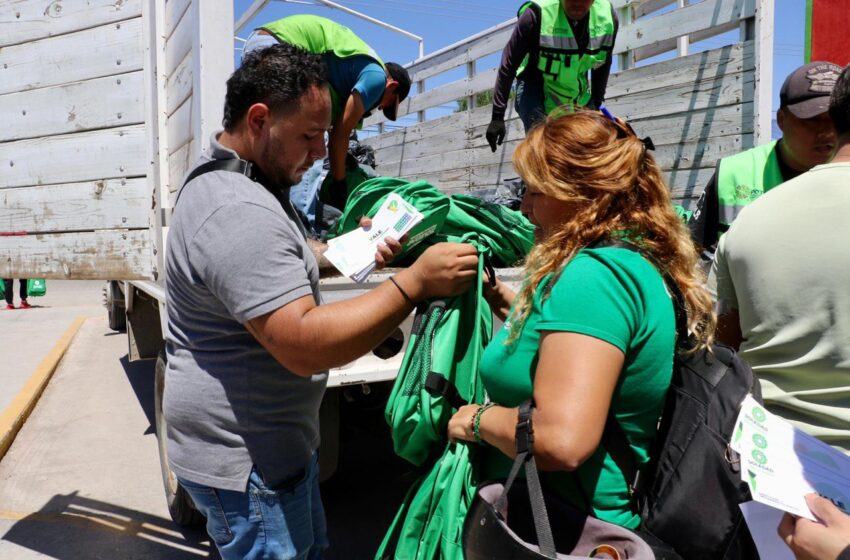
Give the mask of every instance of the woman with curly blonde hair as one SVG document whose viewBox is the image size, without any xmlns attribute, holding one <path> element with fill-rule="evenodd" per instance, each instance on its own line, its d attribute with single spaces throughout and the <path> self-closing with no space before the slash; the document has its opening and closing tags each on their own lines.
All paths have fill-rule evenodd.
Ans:
<svg viewBox="0 0 850 560">
<path fill-rule="evenodd" d="M 682 222 L 677 216 L 655 160 L 628 125 L 589 110 L 548 119 L 532 130 L 514 152 L 513 165 L 528 186 L 520 209 L 537 227 L 537 241 L 525 263 L 525 282 L 517 295 L 500 282 L 487 293 L 491 308 L 506 321 L 482 356 L 481 373 L 491 404 L 463 406 L 449 422 L 448 437 L 484 443 L 481 480 L 506 477 L 515 453 L 515 430 L 518 404 L 534 397 L 534 442 L 538 468 L 547 472 L 543 484 L 578 508 L 604 520 L 630 528 L 639 526 L 639 518 L 632 510 L 627 481 L 600 442 L 610 409 L 622 427 L 641 467 L 646 461 L 670 383 L 676 335 L 674 306 L 663 279 L 666 274 L 682 291 L 696 349 L 711 344 L 716 321 L 710 300 L 697 270 L 697 253 Z M 605 239 L 627 242 L 641 251 L 605 243 Z"/>
</svg>

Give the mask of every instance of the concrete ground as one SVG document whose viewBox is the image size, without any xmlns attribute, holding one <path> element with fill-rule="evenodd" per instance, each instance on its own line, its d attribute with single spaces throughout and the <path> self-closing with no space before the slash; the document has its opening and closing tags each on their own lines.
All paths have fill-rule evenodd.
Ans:
<svg viewBox="0 0 850 560">
<path fill-rule="evenodd" d="M 103 282 L 48 282 L 48 296 L 38 301 L 38 309 L 0 312 L 0 326 L 3 330 L 0 364 L 0 393 L 5 403 L 13 397 L 30 374 L 78 316 L 87 316 L 35 409 L 0 464 L 0 560 L 27 560 L 33 558 L 54 558 L 59 560 L 120 559 L 176 560 L 219 557 L 202 529 L 182 529 L 170 521 L 163 494 L 154 426 L 153 360 L 128 363 L 126 335 L 110 331 L 101 302 Z M 322 488 L 332 544 L 327 559 L 371 559 L 415 473 L 392 454 L 382 412 L 387 387 L 377 387 L 367 396 L 355 385 L 342 400 L 342 430 L 341 468 Z"/>
<path fill-rule="evenodd" d="M 78 315 L 90 316 L 82 326 L 35 409 L 0 464 L 0 560 L 25 560 L 30 558 L 83 559 L 185 559 L 211 556 L 209 544 L 201 531 L 182 532 L 170 522 L 163 496 L 153 424 L 153 361 L 128 363 L 126 335 L 110 332 L 100 300 L 103 282 L 72 284 L 48 281 L 48 295 L 36 309 L 4 312 L 0 318 L 13 335 L 4 339 L 3 377 L 10 373 L 14 379 L 24 378 Z"/>
</svg>

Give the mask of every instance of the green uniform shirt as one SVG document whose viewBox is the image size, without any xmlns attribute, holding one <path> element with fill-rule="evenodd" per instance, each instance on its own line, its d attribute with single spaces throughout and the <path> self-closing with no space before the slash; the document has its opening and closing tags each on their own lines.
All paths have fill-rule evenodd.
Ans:
<svg viewBox="0 0 850 560">
<path fill-rule="evenodd" d="M 612 407 L 642 465 L 648 460 L 648 449 L 654 436 L 672 374 L 672 362 L 675 340 L 675 324 L 672 304 L 661 276 L 649 262 L 635 252 L 620 248 L 583 249 L 565 268 L 553 287 L 547 300 L 541 306 L 540 297 L 551 277 L 542 282 L 520 337 L 510 346 L 505 345 L 509 327 L 503 327 L 486 349 L 482 358 L 481 375 L 489 397 L 496 403 L 512 407 L 531 397 L 533 380 L 537 363 L 541 331 L 577 332 L 603 340 L 622 350 L 625 355 L 624 367 L 612 400 Z M 583 495 L 591 499 L 594 512 L 601 519 L 631 528 L 638 526 L 640 518 L 631 511 L 627 484 L 621 472 L 605 450 L 600 448 L 577 471 L 582 489 L 577 488 L 575 474 L 563 472 L 545 474 L 544 483 L 581 509 L 587 510 Z M 487 447 L 482 480 L 506 477 L 512 461 L 494 448 Z"/>
</svg>

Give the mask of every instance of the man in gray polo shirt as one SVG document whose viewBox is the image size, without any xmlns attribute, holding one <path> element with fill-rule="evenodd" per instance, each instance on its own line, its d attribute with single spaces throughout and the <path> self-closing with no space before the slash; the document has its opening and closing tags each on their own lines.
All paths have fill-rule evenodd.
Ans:
<svg viewBox="0 0 850 560">
<path fill-rule="evenodd" d="M 318 265 L 292 210 L 286 192 L 316 160 L 325 156 L 324 134 L 330 125 L 330 99 L 321 58 L 288 45 L 278 45 L 250 54 L 227 82 L 223 132 L 214 135 L 210 152 L 201 162 L 241 159 L 253 163 L 254 172 L 211 171 L 192 179 L 181 189 L 169 233 L 166 260 L 168 310 L 166 390 L 164 400 L 170 466 L 207 520 L 207 529 L 225 560 L 240 558 L 319 558 L 328 544 L 317 479 L 318 411 L 330 368 L 347 363 L 377 346 L 424 298 L 462 294 L 476 277 L 477 253 L 470 245 L 445 243 L 430 248 L 410 267 L 365 295 L 338 303 L 320 306 Z M 401 249 L 396 241 L 389 241 L 375 258 L 381 266 Z"/>
</svg>

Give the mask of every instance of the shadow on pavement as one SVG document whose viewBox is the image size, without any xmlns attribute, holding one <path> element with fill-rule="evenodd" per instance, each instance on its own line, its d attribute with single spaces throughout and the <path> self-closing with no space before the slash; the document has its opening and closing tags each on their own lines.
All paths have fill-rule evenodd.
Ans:
<svg viewBox="0 0 850 560">
<path fill-rule="evenodd" d="M 217 551 L 212 547 L 203 529 L 187 529 L 176 526 L 168 520 L 103 502 L 79 496 L 75 492 L 67 495 L 56 495 L 38 512 L 29 515 L 14 524 L 2 539 L 57 560 L 79 560 L 115 558 L 130 560 L 195 560 L 199 558 L 221 559 Z"/>
<path fill-rule="evenodd" d="M 128 356 L 124 355 L 120 360 L 121 365 L 136 396 L 137 400 L 145 415 L 149 423 L 144 435 L 154 434 L 156 425 L 155 420 L 155 397 L 154 372 L 156 360 L 152 359 L 130 362 Z"/>
</svg>

